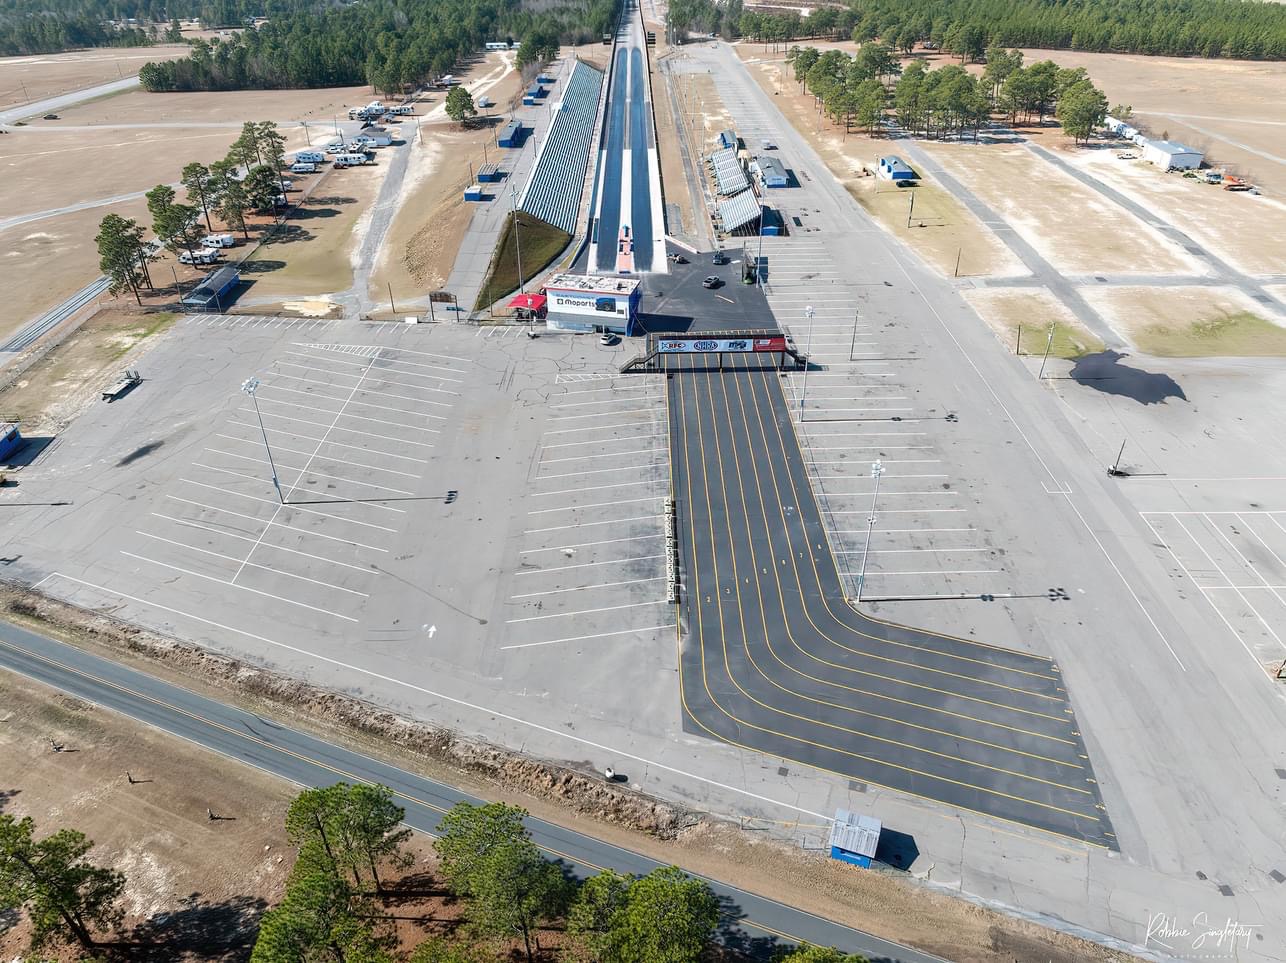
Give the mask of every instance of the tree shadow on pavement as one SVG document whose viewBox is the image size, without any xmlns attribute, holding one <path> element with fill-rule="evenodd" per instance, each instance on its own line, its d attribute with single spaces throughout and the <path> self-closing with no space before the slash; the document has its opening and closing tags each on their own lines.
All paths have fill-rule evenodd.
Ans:
<svg viewBox="0 0 1286 963">
<path fill-rule="evenodd" d="M 753 936 L 740 922 L 743 912 L 742 908 L 729 897 L 719 896 L 720 919 L 715 938 L 723 949 L 725 954 L 740 960 L 769 962 L 776 959 L 786 946 L 775 935 Z"/>
</svg>

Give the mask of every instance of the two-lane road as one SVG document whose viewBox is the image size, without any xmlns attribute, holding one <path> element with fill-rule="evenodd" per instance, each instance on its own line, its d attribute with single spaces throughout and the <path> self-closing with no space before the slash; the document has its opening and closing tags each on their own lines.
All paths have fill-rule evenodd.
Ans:
<svg viewBox="0 0 1286 963">
<path fill-rule="evenodd" d="M 406 810 L 406 824 L 422 833 L 434 834 L 441 816 L 458 801 L 480 801 L 456 789 L 222 703 L 8 623 L 0 622 L 0 666 L 302 786 L 328 785 L 340 780 L 378 783 L 391 787 Z M 725 910 L 725 938 L 763 943 L 766 951 L 803 940 L 867 955 L 871 960 L 940 963 L 940 959 L 713 880 L 709 880 Z M 530 818 L 526 821 L 535 842 L 581 877 L 607 866 L 626 873 L 646 873 L 661 864 L 644 856 L 542 820 Z"/>
</svg>

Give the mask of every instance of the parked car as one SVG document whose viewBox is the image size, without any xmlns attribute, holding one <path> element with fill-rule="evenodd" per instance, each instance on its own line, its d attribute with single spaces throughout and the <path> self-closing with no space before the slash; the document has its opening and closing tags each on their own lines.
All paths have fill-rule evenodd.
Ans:
<svg viewBox="0 0 1286 963">
<path fill-rule="evenodd" d="M 763 150 L 774 150 L 778 147 L 772 139 L 765 138 L 760 141 Z"/>
<path fill-rule="evenodd" d="M 617 335 L 611 332 L 604 332 L 600 338 L 600 344 L 604 346 L 611 346 L 616 344 L 619 339 Z"/>
<path fill-rule="evenodd" d="M 56 120 L 60 119 L 59 115 L 55 113 L 48 113 L 42 117 L 47 120 Z"/>
<path fill-rule="evenodd" d="M 714 289 L 720 287 L 724 282 L 717 276 L 707 276 L 702 283 L 704 288 L 709 289 Z"/>
<path fill-rule="evenodd" d="M 720 266 L 729 263 L 729 261 L 725 254 L 721 251 L 717 251 L 712 255 L 711 262 L 713 265 Z"/>
<path fill-rule="evenodd" d="M 685 264 L 689 263 L 687 258 L 684 255 L 676 253 L 669 255 L 670 262 L 676 264 Z"/>
<path fill-rule="evenodd" d="M 346 151 L 346 145 L 341 140 L 327 144 L 324 148 L 325 153 L 332 154 L 342 153 Z"/>
<path fill-rule="evenodd" d="M 184 251 L 179 254 L 178 259 L 180 263 L 188 265 L 209 265 L 217 262 L 221 256 L 221 251 L 213 248 L 199 249 L 190 252 Z"/>
</svg>

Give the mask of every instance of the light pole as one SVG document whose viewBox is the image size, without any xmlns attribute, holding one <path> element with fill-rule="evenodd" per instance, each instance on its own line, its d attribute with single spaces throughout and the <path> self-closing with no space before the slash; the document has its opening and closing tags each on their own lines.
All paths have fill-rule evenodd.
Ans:
<svg viewBox="0 0 1286 963">
<path fill-rule="evenodd" d="M 517 269 L 520 283 L 520 294 L 525 292 L 525 284 L 521 264 L 521 255 L 519 235 L 519 226 L 516 214 L 516 202 L 517 194 L 516 187 L 511 185 L 510 189 L 511 197 L 511 208 L 513 220 L 513 228 L 516 256 Z"/>
<path fill-rule="evenodd" d="M 1050 352 L 1055 332 L 1055 323 L 1051 323 L 1048 335 L 1047 344 L 1040 369 L 1038 373 L 1038 380 L 1043 379 L 1043 375 Z"/>
<path fill-rule="evenodd" d="M 873 527 L 876 520 L 876 509 L 879 489 L 880 479 L 885 469 L 878 458 L 872 465 L 870 474 L 874 481 L 874 485 L 871 512 L 868 518 L 868 526 L 857 587 L 856 603 L 860 603 L 864 586 L 864 581 L 868 554 L 873 531 Z"/>
<path fill-rule="evenodd" d="M 852 334 L 850 346 L 850 355 L 849 360 L 853 361 L 854 359 L 855 343 L 858 321 L 861 312 L 855 309 Z"/>
<path fill-rule="evenodd" d="M 813 332 L 813 322 L 815 311 L 813 305 L 807 305 L 804 310 L 805 315 L 809 321 L 806 357 L 800 397 L 800 421 L 803 422 L 806 396 L 807 380 L 808 371 L 812 363 L 811 358 L 811 348 Z"/>
<path fill-rule="evenodd" d="M 284 505 L 285 501 L 281 491 L 280 483 L 275 467 L 260 411 L 258 407 L 256 393 L 260 383 L 259 379 L 251 377 L 242 384 L 241 390 L 250 397 L 255 410 L 270 466 L 272 481 L 279 498 L 279 502 Z"/>
<path fill-rule="evenodd" d="M 755 267 L 755 284 L 763 287 L 762 266 L 762 251 L 764 234 L 767 191 L 766 179 L 761 170 L 760 175 L 760 217 L 758 245 Z"/>
</svg>

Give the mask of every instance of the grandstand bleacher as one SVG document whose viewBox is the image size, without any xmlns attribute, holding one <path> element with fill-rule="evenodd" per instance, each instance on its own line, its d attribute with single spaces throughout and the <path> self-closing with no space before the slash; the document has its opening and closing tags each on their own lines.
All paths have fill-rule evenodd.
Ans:
<svg viewBox="0 0 1286 963">
<path fill-rule="evenodd" d="M 520 202 L 521 209 L 571 234 L 575 231 L 589 158 L 589 145 L 594 130 L 604 73 L 583 62 L 577 61 L 564 90 L 564 95 Z"/>
</svg>

